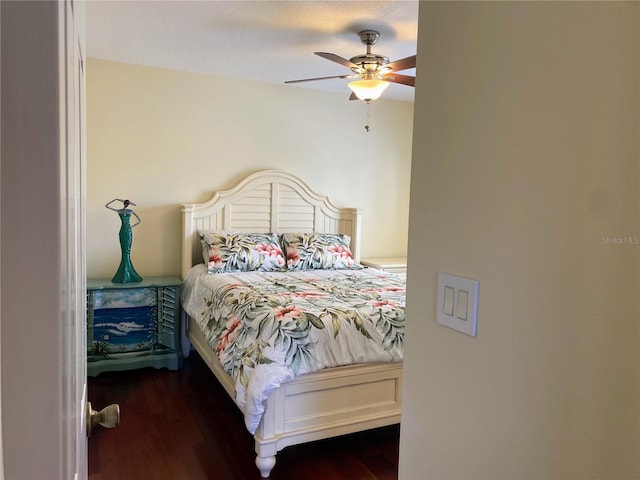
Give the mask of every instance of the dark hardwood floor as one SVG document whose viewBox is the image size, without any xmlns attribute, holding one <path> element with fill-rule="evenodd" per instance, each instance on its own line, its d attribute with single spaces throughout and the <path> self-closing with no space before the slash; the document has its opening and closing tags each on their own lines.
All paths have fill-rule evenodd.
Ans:
<svg viewBox="0 0 640 480">
<path fill-rule="evenodd" d="M 89 440 L 89 480 L 167 479 L 248 480 L 261 478 L 254 462 L 255 457 L 253 439 L 245 428 L 241 413 L 197 354 L 193 352 L 181 371 L 146 369 L 124 372 L 109 372 L 89 379 L 89 397 L 94 409 L 99 410 L 111 403 L 119 403 L 121 411 L 120 425 L 115 429 L 97 428 Z M 317 479 L 330 480 L 397 480 L 399 426 L 393 426 L 285 448 L 278 453 L 276 465 L 271 474 L 271 480 Z"/>
</svg>

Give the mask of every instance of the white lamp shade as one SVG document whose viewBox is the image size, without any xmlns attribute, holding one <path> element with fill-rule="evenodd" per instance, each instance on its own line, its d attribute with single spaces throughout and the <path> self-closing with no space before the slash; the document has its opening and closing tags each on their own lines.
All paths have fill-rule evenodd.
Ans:
<svg viewBox="0 0 640 480">
<path fill-rule="evenodd" d="M 389 83 L 381 80 L 358 80 L 348 84 L 349 88 L 353 91 L 358 98 L 362 100 L 374 100 L 379 98 L 384 90 L 388 87 Z"/>
</svg>

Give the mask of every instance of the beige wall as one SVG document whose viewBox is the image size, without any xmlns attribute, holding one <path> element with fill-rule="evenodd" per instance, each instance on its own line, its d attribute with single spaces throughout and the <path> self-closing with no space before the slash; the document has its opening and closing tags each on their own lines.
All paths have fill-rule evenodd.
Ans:
<svg viewBox="0 0 640 480">
<path fill-rule="evenodd" d="M 602 2 L 423 2 L 420 8 L 418 69 L 429 74 L 418 76 L 411 186 L 405 380 L 400 467 L 400 479 L 640 479 L 639 244 L 639 148 L 639 4 Z M 479 279 L 478 335 L 474 338 L 438 325 L 435 320 L 438 271 Z"/>
<path fill-rule="evenodd" d="M 362 248 L 363 256 L 406 254 L 413 111 L 412 102 L 380 100 L 373 103 L 371 110 L 372 132 L 365 132 L 366 110 L 364 102 L 349 102 L 345 84 L 345 95 L 313 91 L 295 86 L 263 84 L 183 72 L 89 59 L 87 66 L 87 253 L 87 273 L 90 278 L 113 276 L 120 260 L 118 233 L 120 223 L 118 217 L 103 206 L 113 198 L 128 198 L 136 203 L 142 223 L 134 229 L 132 260 L 137 271 L 143 276 L 179 274 L 180 226 L 180 204 L 205 201 L 214 190 L 228 188 L 249 173 L 264 168 L 282 169 L 299 176 L 318 192 L 329 196 L 339 206 L 358 207 L 364 210 Z"/>
</svg>

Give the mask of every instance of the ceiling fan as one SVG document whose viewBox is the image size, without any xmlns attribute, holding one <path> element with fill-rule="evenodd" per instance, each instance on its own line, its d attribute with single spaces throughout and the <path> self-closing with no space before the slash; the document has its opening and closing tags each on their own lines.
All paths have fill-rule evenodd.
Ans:
<svg viewBox="0 0 640 480">
<path fill-rule="evenodd" d="M 366 54 L 354 56 L 348 60 L 333 53 L 319 52 L 313 52 L 317 55 L 345 66 L 351 69 L 352 74 L 285 81 L 286 84 L 341 78 L 359 78 L 359 80 L 351 82 L 348 85 L 352 92 L 350 100 L 361 99 L 368 103 L 372 100 L 377 99 L 388 86 L 389 82 L 415 87 L 415 77 L 396 73 L 396 72 L 416 67 L 416 55 L 390 62 L 388 58 L 371 52 L 371 46 L 375 45 L 380 35 L 379 31 L 371 30 L 364 30 L 358 33 L 362 43 L 366 46 Z"/>
</svg>

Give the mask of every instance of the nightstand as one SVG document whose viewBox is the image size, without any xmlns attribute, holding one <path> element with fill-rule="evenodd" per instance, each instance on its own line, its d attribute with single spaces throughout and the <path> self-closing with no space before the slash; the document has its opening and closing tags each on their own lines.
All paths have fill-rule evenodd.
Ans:
<svg viewBox="0 0 640 480">
<path fill-rule="evenodd" d="M 149 277 L 140 282 L 120 284 L 112 283 L 110 279 L 88 279 L 87 287 L 87 372 L 90 377 L 106 371 L 119 371 L 145 367 L 166 368 L 176 370 L 182 367 L 183 358 L 180 352 L 180 290 L 181 280 L 177 277 Z"/>
<path fill-rule="evenodd" d="M 375 258 L 361 258 L 360 263 L 365 266 L 381 270 L 394 273 L 406 278 L 407 261 L 405 257 L 379 257 Z"/>
</svg>

